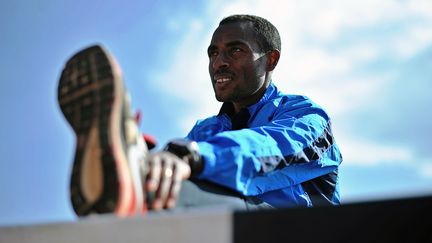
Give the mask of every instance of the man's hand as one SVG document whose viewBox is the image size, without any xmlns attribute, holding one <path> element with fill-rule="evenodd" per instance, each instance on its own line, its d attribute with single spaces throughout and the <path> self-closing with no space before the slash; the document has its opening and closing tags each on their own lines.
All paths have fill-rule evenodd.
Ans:
<svg viewBox="0 0 432 243">
<path fill-rule="evenodd" d="M 191 170 L 189 164 L 172 153 L 164 151 L 148 154 L 147 161 L 147 173 L 144 187 L 147 192 L 154 195 L 153 200 L 148 204 L 149 209 L 156 210 L 160 210 L 163 208 L 172 208 L 174 207 L 180 191 L 182 180 L 188 179 L 191 174 Z"/>
</svg>

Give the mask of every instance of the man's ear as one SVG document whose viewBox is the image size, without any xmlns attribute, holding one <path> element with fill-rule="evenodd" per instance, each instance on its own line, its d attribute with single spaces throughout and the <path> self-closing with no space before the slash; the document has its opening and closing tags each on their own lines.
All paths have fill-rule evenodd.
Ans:
<svg viewBox="0 0 432 243">
<path fill-rule="evenodd" d="M 275 68 L 279 60 L 280 56 L 280 51 L 278 50 L 272 50 L 266 55 L 268 55 L 267 64 L 267 71 L 273 71 Z"/>
</svg>

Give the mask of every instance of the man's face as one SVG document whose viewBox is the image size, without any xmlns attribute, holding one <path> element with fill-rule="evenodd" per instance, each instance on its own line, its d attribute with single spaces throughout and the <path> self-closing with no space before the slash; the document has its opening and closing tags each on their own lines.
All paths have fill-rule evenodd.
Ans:
<svg viewBox="0 0 432 243">
<path fill-rule="evenodd" d="M 246 106 L 257 102 L 265 89 L 266 63 L 266 56 L 261 52 L 255 36 L 252 24 L 248 22 L 239 22 L 221 25 L 215 31 L 208 49 L 209 63 L 209 72 L 216 98 L 218 101 L 227 102 L 232 102 L 238 106 Z"/>
</svg>

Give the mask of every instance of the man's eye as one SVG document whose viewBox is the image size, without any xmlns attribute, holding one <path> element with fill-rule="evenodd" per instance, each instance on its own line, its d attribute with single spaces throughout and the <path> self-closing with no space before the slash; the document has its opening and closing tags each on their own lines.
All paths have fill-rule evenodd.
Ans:
<svg viewBox="0 0 432 243">
<path fill-rule="evenodd" d="M 244 51 L 240 48 L 235 47 L 231 49 L 231 55 L 237 55 L 243 52 Z"/>
<path fill-rule="evenodd" d="M 211 57 L 217 56 L 218 53 L 215 51 L 210 51 L 209 53 L 208 51 L 208 56 Z"/>
</svg>

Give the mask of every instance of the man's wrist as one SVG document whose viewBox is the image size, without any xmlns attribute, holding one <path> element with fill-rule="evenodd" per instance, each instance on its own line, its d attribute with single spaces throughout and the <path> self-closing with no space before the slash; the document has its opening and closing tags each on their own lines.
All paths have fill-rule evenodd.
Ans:
<svg viewBox="0 0 432 243">
<path fill-rule="evenodd" d="M 164 149 L 166 151 L 170 152 L 174 154 L 188 163 L 191 169 L 192 177 L 196 177 L 202 172 L 204 164 L 202 156 L 199 153 L 199 148 L 197 142 L 192 140 L 184 139 L 176 139 L 168 142 Z"/>
</svg>

